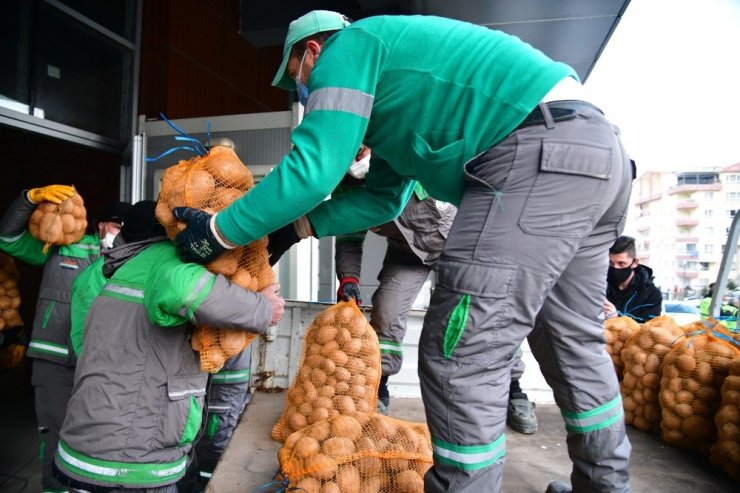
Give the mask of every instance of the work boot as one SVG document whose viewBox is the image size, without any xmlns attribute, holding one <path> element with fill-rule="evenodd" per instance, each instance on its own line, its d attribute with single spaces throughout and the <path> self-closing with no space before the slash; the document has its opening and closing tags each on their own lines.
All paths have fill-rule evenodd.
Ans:
<svg viewBox="0 0 740 493">
<path fill-rule="evenodd" d="M 570 484 L 560 481 L 554 481 L 549 484 L 547 489 L 545 493 L 572 493 L 572 488 Z"/>
<path fill-rule="evenodd" d="M 511 428 L 520 433 L 527 434 L 531 434 L 536 432 L 538 428 L 538 421 L 534 412 L 535 404 L 529 401 L 527 395 L 522 392 L 510 393 L 507 412 L 507 422 Z"/>
<path fill-rule="evenodd" d="M 389 412 L 389 398 L 390 400 L 388 385 L 388 376 L 381 376 L 380 382 L 378 390 L 378 397 L 376 409 L 378 413 L 382 414 L 387 416 Z"/>
</svg>

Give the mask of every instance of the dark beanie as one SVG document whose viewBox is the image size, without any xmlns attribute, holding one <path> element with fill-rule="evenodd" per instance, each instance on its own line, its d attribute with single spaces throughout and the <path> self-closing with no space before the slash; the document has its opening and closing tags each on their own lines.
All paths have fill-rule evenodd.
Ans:
<svg viewBox="0 0 740 493">
<path fill-rule="evenodd" d="M 157 221 L 155 214 L 155 210 L 157 202 L 153 200 L 143 200 L 133 205 L 123 218 L 123 224 L 120 233 L 124 240 L 128 243 L 140 241 L 165 235 L 164 227 Z"/>
<path fill-rule="evenodd" d="M 124 217 L 133 205 L 129 202 L 117 202 L 108 205 L 102 214 L 94 220 L 96 228 L 99 222 L 112 222 L 122 224 Z"/>
</svg>

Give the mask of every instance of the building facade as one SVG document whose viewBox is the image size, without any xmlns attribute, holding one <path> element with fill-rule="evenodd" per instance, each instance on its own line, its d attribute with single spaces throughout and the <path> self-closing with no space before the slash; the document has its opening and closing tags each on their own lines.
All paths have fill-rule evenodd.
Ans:
<svg viewBox="0 0 740 493">
<path fill-rule="evenodd" d="M 660 172 L 647 172 L 634 182 L 630 212 L 625 233 L 635 237 L 641 262 L 653 268 L 656 283 L 668 298 L 682 298 L 701 295 L 705 288 L 716 279 L 725 249 L 730 226 L 735 215 L 740 208 L 740 163 L 725 168 L 674 173 Z M 736 252 L 728 279 L 729 283 L 740 284 L 738 274 L 737 245 L 732 245 Z"/>
</svg>

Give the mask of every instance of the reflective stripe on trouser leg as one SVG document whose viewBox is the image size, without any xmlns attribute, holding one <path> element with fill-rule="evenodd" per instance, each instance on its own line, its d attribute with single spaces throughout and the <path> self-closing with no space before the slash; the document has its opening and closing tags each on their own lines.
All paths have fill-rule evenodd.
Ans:
<svg viewBox="0 0 740 493">
<path fill-rule="evenodd" d="M 466 165 L 466 189 L 439 265 L 439 279 L 425 323 L 420 343 L 419 372 L 427 419 L 433 439 L 460 445 L 489 445 L 503 435 L 510 367 L 516 349 L 534 326 L 536 317 L 562 273 L 582 249 L 589 250 L 592 257 L 603 263 L 589 265 L 584 278 L 605 280 L 607 255 L 606 236 L 614 237 L 622 222 L 629 195 L 628 161 L 620 149 L 612 126 L 593 108 L 584 106 L 578 119 L 558 123 L 552 131 L 534 126 L 520 130 Z M 426 492 L 456 492 L 500 491 L 502 460 L 482 469 L 464 471 L 436 461 L 425 477 Z M 467 294 L 471 300 L 467 320 L 459 337 L 447 337 L 448 323 Z M 591 309 L 594 303 L 602 302 L 605 289 L 593 290 L 575 287 L 569 292 L 575 303 Z M 624 469 L 618 443 L 610 442 L 603 454 L 615 459 L 615 468 Z M 587 323 L 579 323 L 576 332 L 598 326 L 598 310 L 593 310 Z M 611 232 L 602 238 L 592 238 L 603 217 Z M 573 340 L 573 356 L 590 355 Z M 559 319 L 570 312 L 553 308 L 550 315 Z M 592 251 L 588 246 L 593 242 L 598 246 Z"/>
<path fill-rule="evenodd" d="M 369 324 L 376 330 L 380 344 L 382 374 L 388 376 L 393 375 L 399 372 L 402 364 L 403 355 L 402 350 L 402 342 L 407 330 L 407 319 L 412 306 L 431 269 L 423 264 L 414 254 L 402 251 L 389 245 L 383 262 L 383 266 L 378 276 L 379 285 L 372 297 L 372 310 Z"/>
</svg>

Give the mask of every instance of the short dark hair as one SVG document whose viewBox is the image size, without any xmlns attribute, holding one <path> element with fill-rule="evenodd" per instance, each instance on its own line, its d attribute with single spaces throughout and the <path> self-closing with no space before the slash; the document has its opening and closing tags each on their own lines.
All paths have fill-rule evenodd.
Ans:
<svg viewBox="0 0 740 493">
<path fill-rule="evenodd" d="M 627 253 L 631 258 L 636 258 L 636 254 L 635 239 L 629 236 L 619 236 L 615 242 L 609 250 L 609 254 L 614 254 Z"/>
<path fill-rule="evenodd" d="M 339 30 L 332 30 L 330 31 L 323 31 L 312 35 L 302 39 L 296 42 L 292 47 L 291 51 L 292 55 L 298 56 L 302 56 L 306 50 L 306 46 L 309 41 L 315 41 L 323 46 L 324 42 Z"/>
</svg>

